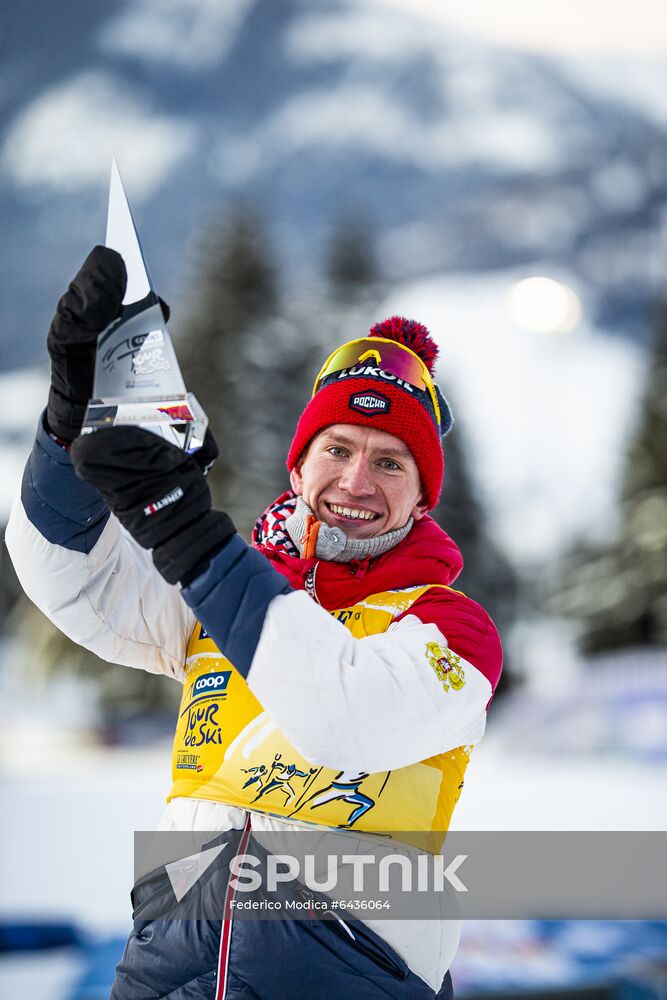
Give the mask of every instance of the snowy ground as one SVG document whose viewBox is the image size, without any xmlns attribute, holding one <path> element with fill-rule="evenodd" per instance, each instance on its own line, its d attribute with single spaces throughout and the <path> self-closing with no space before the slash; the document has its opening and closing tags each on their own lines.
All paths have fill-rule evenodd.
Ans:
<svg viewBox="0 0 667 1000">
<path fill-rule="evenodd" d="M 667 801 L 664 791 L 667 769 L 665 765 L 600 758 L 592 755 L 565 755 L 560 759 L 508 751 L 507 746 L 490 736 L 475 750 L 469 769 L 464 792 L 454 814 L 453 830 L 667 830 Z"/>
<path fill-rule="evenodd" d="M 71 918 L 91 929 L 109 932 L 127 927 L 130 912 L 129 899 L 133 868 L 133 830 L 153 829 L 161 814 L 169 783 L 170 748 L 166 745 L 158 750 L 142 749 L 106 751 L 83 746 L 79 751 L 53 752 L 40 773 L 14 773 L 5 776 L 0 791 L 3 815 L 12 817 L 11 829 L 3 828 L 0 879 L 3 886 L 2 915 L 16 918 L 42 916 Z"/>
</svg>

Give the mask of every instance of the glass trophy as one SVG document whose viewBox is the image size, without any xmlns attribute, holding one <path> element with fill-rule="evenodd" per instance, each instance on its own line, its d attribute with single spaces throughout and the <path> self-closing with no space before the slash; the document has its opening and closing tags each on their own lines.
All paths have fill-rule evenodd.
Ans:
<svg viewBox="0 0 667 1000">
<path fill-rule="evenodd" d="M 150 278 L 115 158 L 112 164 L 105 245 L 122 254 L 127 269 L 128 281 L 121 316 L 98 336 L 93 393 L 83 421 L 82 434 L 117 425 L 134 425 L 155 433 L 189 453 L 197 451 L 202 445 L 209 420 L 194 395 L 186 390 L 161 305 Z"/>
</svg>

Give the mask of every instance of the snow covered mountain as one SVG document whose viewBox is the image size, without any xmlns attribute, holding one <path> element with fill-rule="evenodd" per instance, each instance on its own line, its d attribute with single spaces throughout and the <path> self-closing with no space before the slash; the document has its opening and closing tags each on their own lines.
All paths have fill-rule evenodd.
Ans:
<svg viewBox="0 0 667 1000">
<path fill-rule="evenodd" d="M 664 122 L 603 97 L 556 61 L 488 48 L 407 15 L 360 0 L 142 0 L 122 6 L 111 3 L 42 5 L 33 0 L 7 0 L 0 15 L 0 43 L 3 47 L 0 98 L 0 215 L 2 222 L 0 369 L 29 364 L 37 358 L 55 300 L 91 244 L 103 238 L 108 169 L 112 153 L 118 157 L 153 271 L 164 294 L 177 305 L 188 277 L 188 252 L 204 224 L 240 196 L 267 216 L 278 252 L 293 280 L 307 280 L 321 253 L 333 219 L 341 212 L 363 212 L 375 229 L 385 273 L 397 281 L 439 271 L 480 271 L 546 260 L 579 274 L 596 291 L 595 317 L 602 325 L 638 336 L 651 297 L 663 278 L 657 263 L 667 238 Z"/>
</svg>

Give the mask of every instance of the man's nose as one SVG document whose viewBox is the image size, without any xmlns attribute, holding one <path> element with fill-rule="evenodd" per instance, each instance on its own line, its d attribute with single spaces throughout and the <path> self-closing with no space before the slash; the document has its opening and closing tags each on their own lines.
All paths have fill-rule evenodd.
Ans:
<svg viewBox="0 0 667 1000">
<path fill-rule="evenodd" d="M 339 481 L 339 487 L 352 496 L 359 497 L 369 497 L 374 495 L 376 491 L 376 486 L 371 472 L 365 459 L 361 457 L 348 463 Z"/>
</svg>

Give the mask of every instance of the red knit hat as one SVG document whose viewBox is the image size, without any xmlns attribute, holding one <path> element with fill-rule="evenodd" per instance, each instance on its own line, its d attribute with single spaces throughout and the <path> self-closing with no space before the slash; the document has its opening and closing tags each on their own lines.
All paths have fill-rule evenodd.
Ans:
<svg viewBox="0 0 667 1000">
<path fill-rule="evenodd" d="M 287 459 L 287 466 L 291 470 L 296 466 L 312 438 L 326 427 L 336 424 L 353 424 L 385 431 L 397 437 L 407 445 L 417 464 L 424 493 L 424 500 L 430 509 L 436 506 L 442 486 L 444 462 L 441 440 L 453 423 L 450 408 L 438 388 L 433 385 L 441 415 L 439 423 L 430 392 L 417 390 L 379 368 L 365 365 L 361 374 L 355 369 L 334 373 L 324 379 L 300 417 Z M 394 316 L 371 328 L 369 336 L 394 341 L 420 357 L 432 375 L 439 350 L 426 328 L 412 320 Z"/>
</svg>

